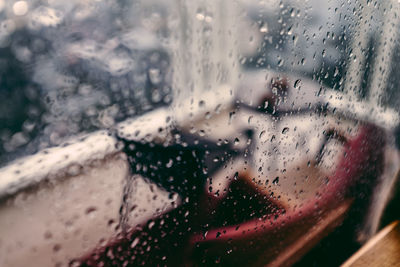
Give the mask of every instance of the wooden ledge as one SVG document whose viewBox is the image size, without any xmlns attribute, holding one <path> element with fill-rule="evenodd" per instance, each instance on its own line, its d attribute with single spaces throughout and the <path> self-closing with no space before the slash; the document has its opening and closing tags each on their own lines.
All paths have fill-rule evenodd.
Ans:
<svg viewBox="0 0 400 267">
<path fill-rule="evenodd" d="M 387 226 L 371 239 L 358 251 L 343 264 L 342 267 L 356 267 L 360 266 L 381 267 L 389 266 L 391 267 L 400 266 L 400 221 L 396 221 L 391 224 Z"/>
</svg>

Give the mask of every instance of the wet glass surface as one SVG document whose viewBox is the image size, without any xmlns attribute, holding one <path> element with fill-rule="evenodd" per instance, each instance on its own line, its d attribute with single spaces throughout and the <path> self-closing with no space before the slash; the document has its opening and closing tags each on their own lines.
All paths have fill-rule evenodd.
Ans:
<svg viewBox="0 0 400 267">
<path fill-rule="evenodd" d="M 217 1 L 126 1 L 96 0 L 74 1 L 40 0 L 8 1 L 0 0 L 0 167 L 0 265 L 11 266 L 145 266 L 249 265 L 260 266 L 314 265 L 337 266 L 380 227 L 380 219 L 395 183 L 398 164 L 397 141 L 399 119 L 398 109 L 399 5 L 396 1 L 321 1 L 317 0 Z M 331 251 L 340 246 L 336 257 Z"/>
</svg>

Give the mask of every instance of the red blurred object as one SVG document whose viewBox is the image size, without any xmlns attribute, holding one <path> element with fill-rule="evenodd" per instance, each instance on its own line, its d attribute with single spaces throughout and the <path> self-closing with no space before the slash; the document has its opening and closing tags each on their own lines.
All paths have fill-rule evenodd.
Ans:
<svg viewBox="0 0 400 267">
<path fill-rule="evenodd" d="M 146 226 L 138 227 L 120 236 L 75 262 L 81 266 L 98 266 L 100 262 L 105 266 L 168 265 L 211 265 L 215 264 L 232 265 L 253 265 L 260 266 L 270 263 L 287 265 L 292 263 L 316 242 L 326 235 L 330 229 L 340 223 L 340 219 L 356 196 L 352 188 L 359 183 L 370 183 L 372 178 L 376 177 L 382 172 L 384 137 L 382 130 L 372 125 L 368 124 L 361 126 L 359 133 L 354 139 L 345 141 L 345 151 L 338 166 L 325 185 L 320 188 L 314 197 L 300 205 L 289 208 L 282 207 L 277 199 L 267 195 L 245 177 L 233 182 L 226 197 L 221 200 L 207 193 L 199 197 L 197 201 L 186 203 L 170 212 L 152 220 Z"/>
</svg>

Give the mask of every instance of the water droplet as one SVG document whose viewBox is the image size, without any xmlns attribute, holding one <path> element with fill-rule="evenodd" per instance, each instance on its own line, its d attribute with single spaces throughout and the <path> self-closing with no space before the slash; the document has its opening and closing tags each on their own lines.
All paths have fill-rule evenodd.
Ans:
<svg viewBox="0 0 400 267">
<path fill-rule="evenodd" d="M 297 79 L 294 84 L 294 88 L 299 89 L 300 87 L 301 79 Z"/>
<path fill-rule="evenodd" d="M 268 25 L 264 22 L 261 26 L 259 30 L 260 30 L 261 33 L 267 33 L 268 31 Z"/>
<path fill-rule="evenodd" d="M 206 238 L 208 233 L 208 231 L 206 231 L 203 233 L 203 237 Z"/>
<path fill-rule="evenodd" d="M 168 163 L 166 165 L 167 168 L 171 168 L 173 164 L 173 160 L 171 159 L 169 159 Z"/>
<path fill-rule="evenodd" d="M 90 214 L 96 211 L 98 209 L 96 207 L 92 206 L 90 207 L 89 207 L 85 210 L 85 214 Z"/>
<path fill-rule="evenodd" d="M 218 104 L 215 109 L 215 113 L 218 114 L 221 112 L 222 105 L 220 104 Z"/>
<path fill-rule="evenodd" d="M 290 16 L 293 17 L 295 16 L 296 10 L 293 8 L 291 8 L 290 12 Z"/>
<path fill-rule="evenodd" d="M 277 177 L 271 182 L 275 185 L 277 185 L 279 182 L 279 177 Z"/>
<path fill-rule="evenodd" d="M 148 227 L 150 229 L 152 229 L 155 224 L 155 222 L 151 220 L 150 222 L 149 220 Z"/>
<path fill-rule="evenodd" d="M 25 1 L 18 1 L 14 3 L 13 7 L 13 11 L 16 16 L 23 16 L 27 14 L 29 7 L 28 8 L 28 3 Z"/>
<path fill-rule="evenodd" d="M 82 266 L 82 263 L 80 261 L 76 260 L 72 260 L 69 265 L 71 267 L 77 267 Z"/>
<path fill-rule="evenodd" d="M 150 80 L 152 84 L 157 85 L 162 81 L 162 78 L 160 69 L 156 68 L 152 68 L 148 70 L 148 75 Z"/>
<path fill-rule="evenodd" d="M 47 239 L 51 239 L 53 235 L 50 231 L 46 231 L 44 234 L 44 238 Z"/>
<path fill-rule="evenodd" d="M 53 247 L 53 251 L 56 252 L 60 251 L 61 247 L 61 245 L 59 244 L 55 244 Z"/>
<path fill-rule="evenodd" d="M 266 101 L 265 100 L 263 109 L 266 110 L 267 110 L 269 103 L 270 102 Z"/>
<path fill-rule="evenodd" d="M 231 112 L 229 112 L 229 124 L 231 124 L 233 119 L 234 119 L 236 113 L 233 111 Z"/>
<path fill-rule="evenodd" d="M 196 19 L 200 21 L 203 21 L 205 19 L 205 15 L 201 13 L 197 13 L 196 15 Z"/>
<path fill-rule="evenodd" d="M 289 128 L 288 127 L 284 127 L 282 131 L 282 134 L 286 134 L 289 130 Z"/>
<path fill-rule="evenodd" d="M 298 39 L 299 39 L 297 34 L 295 34 L 292 36 L 293 44 L 296 45 L 298 41 Z"/>
<path fill-rule="evenodd" d="M 290 26 L 287 30 L 287 34 L 290 35 L 294 34 L 293 33 L 292 28 L 293 30 L 293 26 Z"/>
<path fill-rule="evenodd" d="M 132 243 L 131 246 L 131 248 L 134 248 L 139 242 L 140 240 L 137 236 Z"/>
<path fill-rule="evenodd" d="M 337 77 L 339 74 L 339 70 L 336 66 L 335 71 L 333 77 Z"/>
</svg>

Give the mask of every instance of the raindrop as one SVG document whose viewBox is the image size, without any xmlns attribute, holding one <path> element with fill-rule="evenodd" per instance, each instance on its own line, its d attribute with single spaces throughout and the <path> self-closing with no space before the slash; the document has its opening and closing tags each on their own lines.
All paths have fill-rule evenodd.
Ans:
<svg viewBox="0 0 400 267">
<path fill-rule="evenodd" d="M 151 220 L 150 222 L 149 220 L 148 227 L 150 229 L 152 229 L 155 224 L 155 222 Z"/>
<path fill-rule="evenodd" d="M 292 36 L 293 44 L 296 45 L 297 43 L 299 38 L 298 38 L 297 34 L 295 34 Z"/>
<path fill-rule="evenodd" d="M 53 251 L 56 252 L 60 251 L 61 247 L 61 245 L 59 244 L 55 244 L 53 247 Z"/>
<path fill-rule="evenodd" d="M 292 28 L 293 30 L 293 26 L 290 26 L 287 31 L 289 31 L 287 33 L 288 35 L 292 35 L 293 33 Z"/>
<path fill-rule="evenodd" d="M 333 76 L 336 77 L 340 74 L 339 71 L 339 70 L 336 66 L 335 71 Z"/>
<path fill-rule="evenodd" d="M 215 113 L 218 114 L 221 112 L 222 105 L 220 104 L 218 104 L 215 109 Z"/>
<path fill-rule="evenodd" d="M 260 28 L 260 32 L 263 33 L 267 33 L 268 31 L 268 26 L 265 22 Z"/>
<path fill-rule="evenodd" d="M 231 112 L 229 112 L 229 124 L 231 124 L 233 119 L 234 119 L 236 113 L 233 111 Z"/>
<path fill-rule="evenodd" d="M 279 182 L 279 177 L 277 177 L 271 182 L 275 185 L 277 185 Z"/>
<path fill-rule="evenodd" d="M 133 248 L 138 244 L 140 240 L 139 237 L 136 237 L 133 242 L 132 242 L 130 247 Z"/>
<path fill-rule="evenodd" d="M 81 166 L 80 166 L 76 164 L 72 164 L 74 165 L 70 165 L 67 170 L 67 174 L 71 176 L 75 176 L 79 174 L 81 171 Z"/>
<path fill-rule="evenodd" d="M 176 201 L 178 199 L 179 195 L 176 193 L 170 193 L 168 198 L 173 201 Z"/>
<path fill-rule="evenodd" d="M 301 79 L 297 79 L 294 84 L 294 88 L 299 89 L 300 87 Z"/>
<path fill-rule="evenodd" d="M 234 145 L 238 145 L 240 142 L 240 140 L 236 137 L 234 141 Z"/>
<path fill-rule="evenodd" d="M 156 89 L 152 92 L 151 99 L 153 103 L 157 103 L 161 101 L 162 97 L 162 95 L 159 90 Z"/>
<path fill-rule="evenodd" d="M 148 71 L 149 78 L 151 82 L 151 83 L 156 85 L 160 83 L 162 80 L 161 72 L 160 69 L 152 68 Z"/>
<path fill-rule="evenodd" d="M 14 3 L 13 7 L 13 11 L 16 16 L 23 16 L 27 14 L 28 10 L 28 3 L 25 1 L 18 1 Z"/>
<path fill-rule="evenodd" d="M 72 260 L 69 265 L 71 267 L 78 267 L 82 265 L 80 261 L 76 260 Z"/>
<path fill-rule="evenodd" d="M 44 238 L 46 239 L 50 239 L 54 236 L 53 235 L 50 231 L 46 231 L 44 234 Z"/>
<path fill-rule="evenodd" d="M 85 210 L 85 214 L 90 214 L 96 211 L 98 209 L 96 207 L 92 206 L 90 207 L 89 207 Z"/>
<path fill-rule="evenodd" d="M 167 168 L 171 168 L 173 165 L 173 160 L 171 159 L 169 159 L 168 163 L 166 165 Z"/>
<path fill-rule="evenodd" d="M 295 16 L 296 10 L 293 8 L 291 8 L 290 12 L 290 16 L 293 17 Z"/>
<path fill-rule="evenodd" d="M 200 21 L 203 21 L 205 19 L 205 15 L 202 13 L 197 13 L 196 15 L 196 19 Z"/>
<path fill-rule="evenodd" d="M 289 130 L 289 128 L 288 127 L 284 127 L 282 131 L 282 134 L 286 134 Z"/>
<path fill-rule="evenodd" d="M 203 238 L 206 238 L 207 237 L 208 231 L 205 231 L 203 234 Z"/>
</svg>

